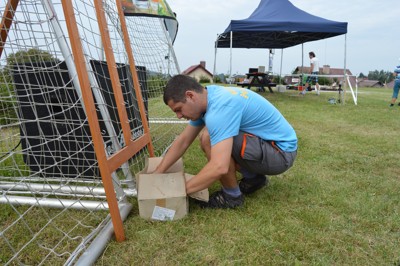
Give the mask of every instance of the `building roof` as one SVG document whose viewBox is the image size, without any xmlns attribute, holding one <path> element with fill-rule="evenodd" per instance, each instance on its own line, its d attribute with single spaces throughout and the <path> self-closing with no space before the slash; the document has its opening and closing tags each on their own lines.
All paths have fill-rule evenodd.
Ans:
<svg viewBox="0 0 400 266">
<path fill-rule="evenodd" d="M 382 87 L 383 85 L 380 81 L 376 80 L 368 80 L 367 79 L 359 81 L 358 86 L 361 87 Z"/>
<path fill-rule="evenodd" d="M 191 66 L 182 72 L 182 74 L 188 75 L 198 69 L 200 69 L 204 71 L 211 76 L 213 76 L 213 74 L 208 71 L 203 65 L 201 62 L 200 64 L 194 65 Z"/>
</svg>

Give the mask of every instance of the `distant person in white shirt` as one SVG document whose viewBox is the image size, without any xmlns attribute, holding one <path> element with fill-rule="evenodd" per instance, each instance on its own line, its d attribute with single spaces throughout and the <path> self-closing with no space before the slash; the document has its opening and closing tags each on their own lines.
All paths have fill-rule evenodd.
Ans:
<svg viewBox="0 0 400 266">
<path fill-rule="evenodd" d="M 315 82 L 315 89 L 318 96 L 320 93 L 320 87 L 318 83 L 319 65 L 319 61 L 314 52 L 309 52 L 310 62 L 310 74 L 308 77 L 306 81 L 305 88 L 308 89 L 311 87 L 312 83 Z M 305 90 L 302 91 L 305 93 Z"/>
</svg>

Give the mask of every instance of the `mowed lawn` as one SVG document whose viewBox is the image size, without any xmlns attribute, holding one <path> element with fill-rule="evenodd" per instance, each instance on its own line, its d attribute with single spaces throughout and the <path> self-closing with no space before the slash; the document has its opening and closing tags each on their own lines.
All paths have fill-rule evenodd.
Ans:
<svg viewBox="0 0 400 266">
<path fill-rule="evenodd" d="M 299 140 L 298 157 L 293 168 L 283 174 L 270 177 L 270 186 L 246 198 L 244 207 L 234 210 L 207 210 L 191 204 L 189 215 L 182 220 L 170 222 L 150 222 L 139 218 L 136 198 L 130 199 L 135 207 L 124 224 L 127 240 L 122 243 L 111 241 L 95 265 L 400 265 L 400 106 L 389 108 L 392 89 L 369 89 L 361 88 L 358 97 L 358 105 L 354 104 L 350 93 L 346 93 L 345 104 L 330 104 L 328 98 L 338 98 L 337 92 L 322 92 L 320 96 L 310 93 L 300 98 L 295 90 L 282 93 L 261 93 L 280 110 L 296 130 Z M 184 159 L 186 173 L 196 174 L 204 164 L 205 160 L 197 145 L 191 147 Z M 210 188 L 211 192 L 220 188 L 217 184 Z"/>
</svg>

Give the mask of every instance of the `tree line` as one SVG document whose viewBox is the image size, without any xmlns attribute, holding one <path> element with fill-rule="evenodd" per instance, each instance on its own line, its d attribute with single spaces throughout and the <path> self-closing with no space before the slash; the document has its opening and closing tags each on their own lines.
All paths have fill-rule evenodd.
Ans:
<svg viewBox="0 0 400 266">
<path fill-rule="evenodd" d="M 378 71 L 379 70 L 375 70 L 373 71 L 369 71 L 368 75 L 367 76 L 362 73 L 359 74 L 358 78 L 367 78 L 370 80 L 377 80 L 383 84 L 388 83 L 389 83 L 395 79 L 395 77 L 391 71 L 386 71 L 382 70 Z"/>
</svg>

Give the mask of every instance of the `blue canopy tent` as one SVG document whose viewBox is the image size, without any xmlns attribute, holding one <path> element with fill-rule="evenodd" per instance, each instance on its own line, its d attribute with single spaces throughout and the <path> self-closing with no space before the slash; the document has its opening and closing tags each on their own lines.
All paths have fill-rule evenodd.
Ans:
<svg viewBox="0 0 400 266">
<path fill-rule="evenodd" d="M 215 58 L 217 49 L 218 48 L 269 48 L 267 49 L 281 48 L 281 49 L 312 41 L 333 37 L 347 33 L 347 22 L 336 22 L 312 15 L 296 7 L 289 0 L 261 0 L 260 4 L 252 14 L 247 19 L 239 20 L 231 20 L 230 24 L 222 34 L 219 34 L 215 43 Z M 215 72 L 216 61 L 215 59 L 214 64 L 214 70 Z M 231 65 L 230 72 L 233 69 Z"/>
</svg>

